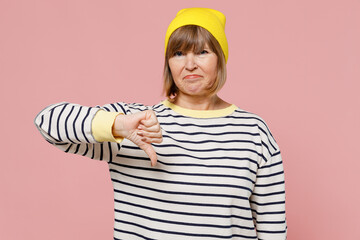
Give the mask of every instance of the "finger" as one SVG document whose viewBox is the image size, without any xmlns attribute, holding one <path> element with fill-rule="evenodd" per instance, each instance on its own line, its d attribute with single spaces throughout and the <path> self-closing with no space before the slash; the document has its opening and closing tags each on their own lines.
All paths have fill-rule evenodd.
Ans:
<svg viewBox="0 0 360 240">
<path fill-rule="evenodd" d="M 142 146 L 141 147 L 149 157 L 151 161 L 151 165 L 153 168 L 156 164 L 157 160 L 157 156 L 155 151 L 151 145 L 149 144 L 145 144 Z"/>
<path fill-rule="evenodd" d="M 161 128 L 159 124 L 156 124 L 149 127 L 147 127 L 144 125 L 140 124 L 138 127 L 139 130 L 142 130 L 150 132 L 157 132 L 161 131 Z"/>
<path fill-rule="evenodd" d="M 141 130 L 136 133 L 140 136 L 151 138 L 158 138 L 162 136 L 162 133 L 160 132 L 149 132 Z"/>
<path fill-rule="evenodd" d="M 141 120 L 141 124 L 146 125 L 144 126 L 148 127 L 152 126 L 158 123 L 156 116 L 154 112 L 150 110 L 149 110 L 145 112 L 145 119 Z"/>
<path fill-rule="evenodd" d="M 141 120 L 141 121 L 140 123 L 145 126 L 148 127 L 150 127 L 159 123 L 157 121 L 156 119 L 149 119 L 147 120 Z"/>
<path fill-rule="evenodd" d="M 164 140 L 163 139 L 162 137 L 156 138 L 149 138 L 143 137 L 141 140 L 148 143 L 160 143 Z"/>
</svg>

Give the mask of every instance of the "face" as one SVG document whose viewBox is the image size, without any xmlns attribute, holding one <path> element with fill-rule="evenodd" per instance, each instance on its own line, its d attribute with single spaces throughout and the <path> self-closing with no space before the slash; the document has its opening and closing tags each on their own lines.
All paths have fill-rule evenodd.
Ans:
<svg viewBox="0 0 360 240">
<path fill-rule="evenodd" d="M 210 90 L 214 83 L 216 79 L 217 75 L 217 64 L 218 58 L 216 54 L 210 50 L 207 44 L 206 44 L 203 50 L 197 54 L 192 51 L 186 52 L 177 51 L 169 60 L 169 66 L 175 83 L 179 90 L 178 97 L 184 94 L 191 96 L 200 96 L 205 97 L 210 95 Z"/>
</svg>

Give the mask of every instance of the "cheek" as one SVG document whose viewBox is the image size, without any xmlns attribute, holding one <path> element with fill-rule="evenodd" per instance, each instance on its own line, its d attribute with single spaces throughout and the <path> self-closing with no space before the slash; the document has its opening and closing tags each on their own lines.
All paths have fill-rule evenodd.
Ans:
<svg viewBox="0 0 360 240">
<path fill-rule="evenodd" d="M 180 73 L 180 69 L 176 64 L 172 63 L 171 65 L 169 61 L 169 65 L 170 71 L 172 76 L 175 81 L 179 78 L 181 71 Z"/>
<path fill-rule="evenodd" d="M 217 76 L 217 72 L 218 72 L 216 63 L 215 65 L 209 65 L 207 71 L 209 77 L 213 80 L 215 80 L 215 79 Z"/>
<path fill-rule="evenodd" d="M 204 66 L 205 66 L 206 70 L 207 73 L 209 77 L 211 76 L 212 78 L 217 77 L 217 57 L 213 57 L 209 59 L 208 60 Z"/>
</svg>

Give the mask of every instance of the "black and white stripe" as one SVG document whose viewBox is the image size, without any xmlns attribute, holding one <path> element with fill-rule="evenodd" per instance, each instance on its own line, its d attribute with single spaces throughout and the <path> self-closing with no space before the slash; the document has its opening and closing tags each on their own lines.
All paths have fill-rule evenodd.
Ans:
<svg viewBox="0 0 360 240">
<path fill-rule="evenodd" d="M 41 111 L 35 119 L 35 123 L 46 140 L 66 152 L 83 155 L 94 159 L 103 160 L 109 163 L 109 169 L 114 189 L 115 206 L 114 239 L 256 239 L 277 240 L 286 239 L 285 192 L 284 171 L 279 147 L 264 120 L 255 114 L 239 109 L 226 116 L 210 118 L 197 118 L 181 115 L 161 103 L 151 106 L 135 103 L 119 102 L 91 108 L 69 103 L 54 104 Z M 155 112 L 162 128 L 163 142 L 159 144 L 152 144 L 158 156 L 158 164 L 152 169 L 148 156 L 138 147 L 125 138 L 121 144 L 108 142 L 98 143 L 93 137 L 91 131 L 91 122 L 98 109 L 129 114 L 151 109 Z"/>
</svg>

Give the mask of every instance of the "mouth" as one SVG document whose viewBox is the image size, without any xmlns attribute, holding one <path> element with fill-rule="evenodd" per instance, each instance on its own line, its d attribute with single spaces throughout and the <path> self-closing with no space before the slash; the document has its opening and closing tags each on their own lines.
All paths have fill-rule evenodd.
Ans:
<svg viewBox="0 0 360 240">
<path fill-rule="evenodd" d="M 185 79 L 197 79 L 202 77 L 202 76 L 194 74 L 192 75 L 188 75 L 183 78 Z"/>
</svg>

